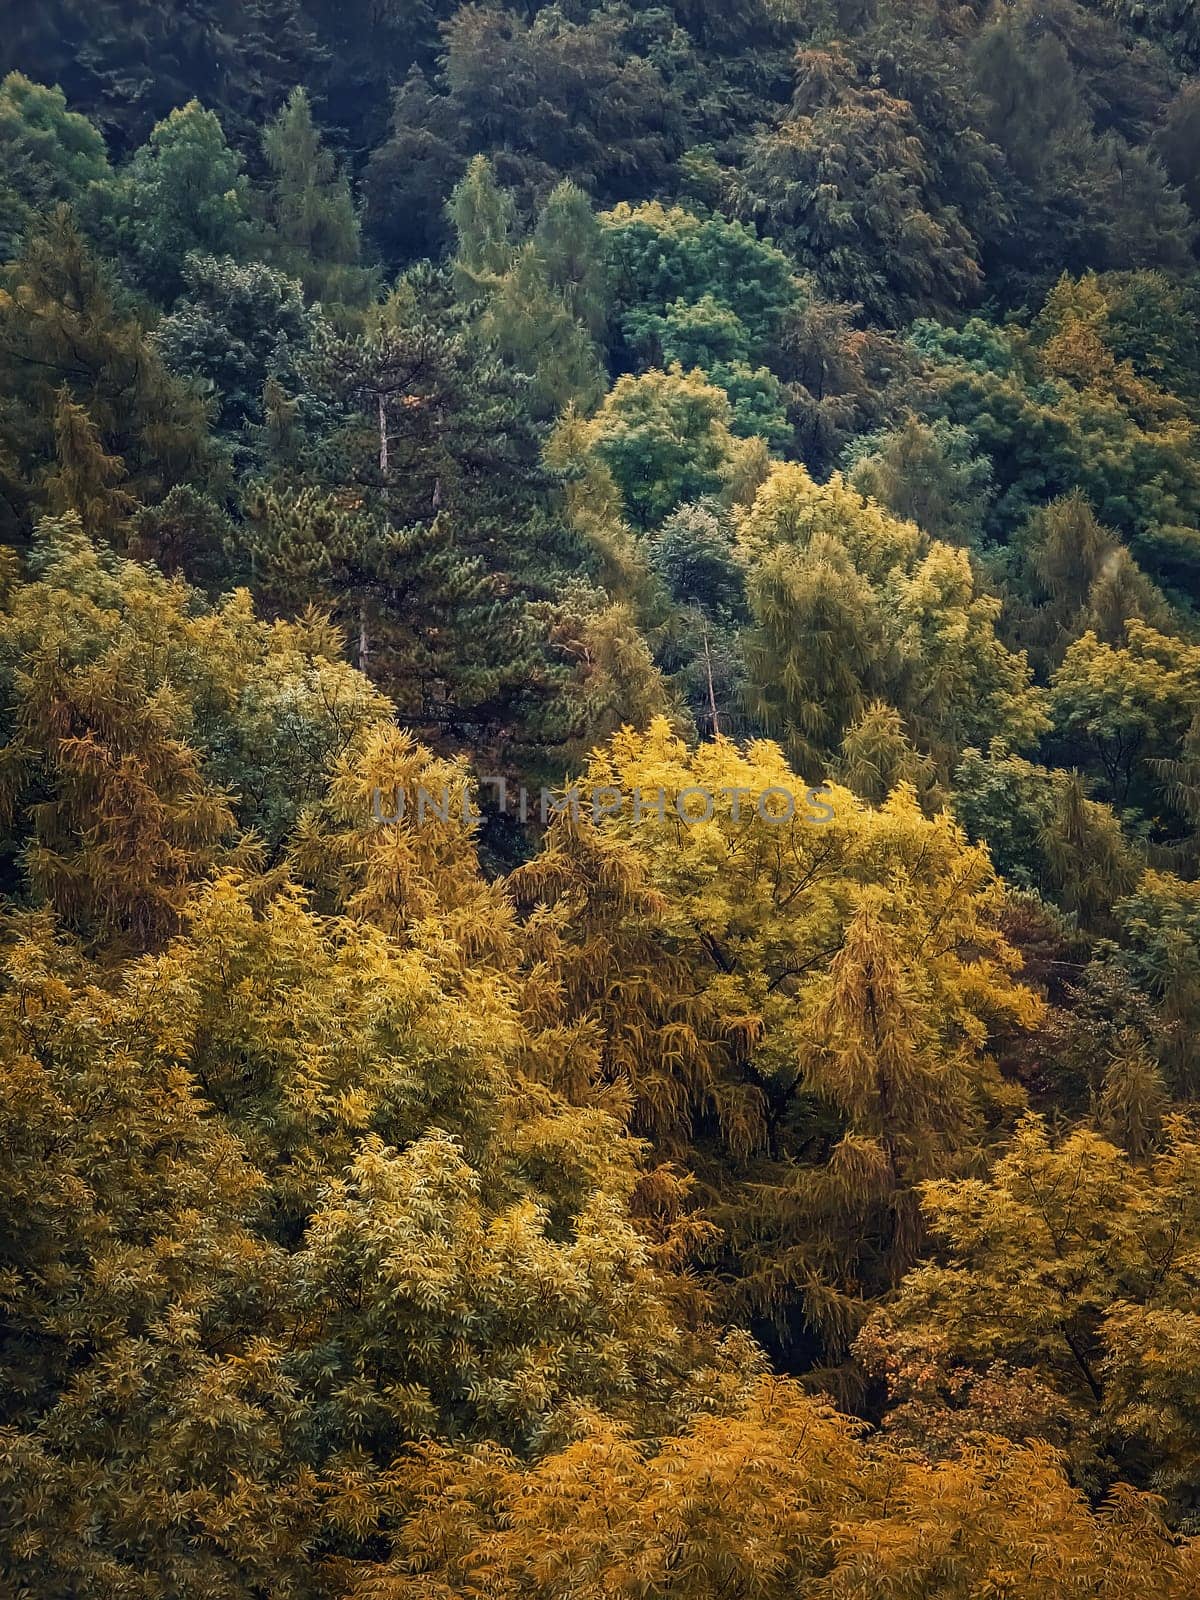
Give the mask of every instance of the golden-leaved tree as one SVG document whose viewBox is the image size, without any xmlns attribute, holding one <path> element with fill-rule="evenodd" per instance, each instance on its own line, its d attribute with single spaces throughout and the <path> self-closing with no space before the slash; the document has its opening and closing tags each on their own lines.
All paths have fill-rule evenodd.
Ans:
<svg viewBox="0 0 1200 1600">
<path fill-rule="evenodd" d="M 404 1504 L 391 1469 L 412 1442 L 432 1436 L 457 1449 L 475 1440 L 533 1458 L 576 1437 L 593 1413 L 619 1426 L 671 1431 L 694 1410 L 740 1388 L 745 1346 L 720 1350 L 701 1322 L 682 1318 L 660 1241 L 632 1215 L 640 1149 L 603 1109 L 574 1108 L 520 1071 L 519 1014 L 499 980 L 458 993 L 456 961 L 442 982 L 443 941 L 405 949 L 368 921 L 315 913 L 296 887 L 222 873 L 190 903 L 185 929 L 160 953 L 127 964 L 115 989 L 41 913 L 8 927 L 0 1008 L 0 1111 L 6 1155 L 0 1192 L 4 1415 L 0 1433 L 1 1564 L 18 1589 L 47 1597 L 320 1595 L 346 1592 L 337 1564 L 366 1560 Z"/>
<path fill-rule="evenodd" d="M 760 742 L 743 751 L 723 740 L 690 750 L 660 720 L 642 736 L 625 729 L 593 757 L 577 822 L 568 809 L 551 827 L 542 853 L 512 876 L 511 888 L 528 913 L 529 957 L 552 972 L 565 1021 L 597 1035 L 601 1076 L 630 1086 L 636 1127 L 667 1153 L 697 1167 L 714 1214 L 729 1232 L 723 1265 L 735 1284 L 733 1303 L 786 1324 L 800 1318 L 829 1354 L 843 1352 L 867 1296 L 891 1285 L 919 1254 L 918 1184 L 970 1170 L 1021 1100 L 989 1056 L 989 1041 L 1036 1021 L 1040 1002 L 1014 979 L 1019 960 L 999 929 L 1005 895 L 984 851 L 969 845 L 948 814 L 927 818 L 903 785 L 877 810 L 833 786 L 811 800 L 775 745 Z"/>
<path fill-rule="evenodd" d="M 1200 1455 L 1196 1447 L 1200 1402 L 1196 1304 L 1200 1258 L 1200 1142 L 1189 1120 L 1176 1116 L 1140 1161 L 1086 1127 L 1055 1143 L 1040 1119 L 1027 1119 L 988 1177 L 929 1183 L 921 1198 L 940 1258 L 908 1276 L 895 1300 L 873 1317 L 858 1341 L 863 1359 L 887 1378 L 893 1408 L 888 1421 L 896 1433 L 950 1453 L 965 1440 L 1003 1431 L 1015 1439 L 1044 1438 L 1067 1450 L 1082 1481 L 1096 1489 L 1121 1476 L 1165 1494 L 1174 1520 L 1194 1528 L 1200 1520 Z"/>
<path fill-rule="evenodd" d="M 339 660 L 339 635 L 317 616 L 271 627 L 256 616 L 249 595 L 240 590 L 211 608 L 188 585 L 94 544 L 71 515 L 41 525 L 35 543 L 33 580 L 10 588 L 0 616 L 0 674 L 6 742 L 0 769 L 0 801 L 7 830 L 7 886 L 39 904 L 50 904 L 68 927 L 118 955 L 154 947 L 174 933 L 192 888 L 222 862 L 231 865 L 278 846 L 305 800 L 321 791 L 331 763 L 358 729 L 391 715 L 387 701 Z"/>
<path fill-rule="evenodd" d="M 404 1464 L 400 1474 L 416 1495 L 388 1558 L 351 1575 L 351 1600 L 405 1600 L 414 1593 L 482 1600 L 641 1600 L 883 1600 L 902 1595 L 957 1600 L 990 1595 L 1036 1600 L 1176 1600 L 1192 1592 L 1198 1576 L 1195 1548 L 1171 1541 L 1151 1501 L 1122 1489 L 1095 1515 L 1045 1446 L 1018 1447 L 998 1439 L 939 1466 L 865 1444 L 856 1425 L 786 1381 L 764 1380 L 734 1407 L 699 1419 L 676 1437 L 642 1444 L 609 1425 L 596 1424 L 584 1438 L 528 1471 L 495 1449 L 458 1457 L 435 1445 Z"/>
</svg>

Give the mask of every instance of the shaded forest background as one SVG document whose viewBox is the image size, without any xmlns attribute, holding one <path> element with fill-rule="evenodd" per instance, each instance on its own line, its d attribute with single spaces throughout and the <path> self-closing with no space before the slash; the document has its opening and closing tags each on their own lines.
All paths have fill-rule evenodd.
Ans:
<svg viewBox="0 0 1200 1600">
<path fill-rule="evenodd" d="M 1200 1590 L 1200 27 L 1194 0 L 743 0 L 706 4 L 57 0 L 4 18 L 0 77 L 0 1573 L 21 1600 L 1119 1600 L 1182 1600 Z M 668 811 L 521 819 L 497 806 L 491 773 L 531 786 L 665 792 Z M 833 822 L 777 824 L 741 799 L 827 783 Z M 720 797 L 707 821 L 671 818 L 675 797 L 698 788 Z M 373 817 L 376 793 L 410 799 L 402 820 Z M 455 801 L 417 822 L 419 788 Z"/>
</svg>

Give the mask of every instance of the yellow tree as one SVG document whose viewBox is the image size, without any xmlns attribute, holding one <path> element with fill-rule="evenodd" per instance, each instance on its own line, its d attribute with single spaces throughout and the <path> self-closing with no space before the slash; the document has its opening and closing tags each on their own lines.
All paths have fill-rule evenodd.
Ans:
<svg viewBox="0 0 1200 1600">
<path fill-rule="evenodd" d="M 1085 1127 L 1054 1144 L 1041 1119 L 1026 1119 L 989 1177 L 927 1184 L 921 1200 L 941 1258 L 908 1276 L 894 1301 L 876 1314 L 859 1340 L 862 1357 L 888 1379 L 894 1407 L 890 1420 L 896 1431 L 950 1448 L 988 1427 L 985 1413 L 999 1402 L 1001 1425 L 1016 1438 L 1047 1437 L 1067 1449 L 1079 1476 L 1094 1489 L 1122 1476 L 1167 1495 L 1172 1517 L 1194 1527 L 1200 1498 L 1200 1462 L 1195 1443 L 1200 1404 L 1200 1368 L 1195 1355 L 1198 1242 L 1200 1238 L 1200 1142 L 1191 1123 L 1175 1116 L 1141 1162 Z M 1109 1075 L 1102 1116 L 1129 1106 L 1129 1071 Z"/>
<path fill-rule="evenodd" d="M 509 880 L 529 912 L 530 953 L 554 973 L 566 1020 L 596 1033 L 603 1079 L 629 1085 L 637 1127 L 696 1167 L 714 1214 L 727 1228 L 735 1303 L 775 1316 L 781 1327 L 800 1317 L 830 1352 L 843 1349 L 866 1296 L 887 1286 L 917 1248 L 913 1191 L 922 1179 L 971 1167 L 981 1156 L 989 1132 L 1021 1098 L 999 1078 L 988 1041 L 1036 1020 L 1039 1002 L 1013 979 L 1020 960 L 999 931 L 1005 896 L 984 851 L 970 846 L 948 815 L 925 818 L 911 790 L 902 787 L 877 811 L 838 787 L 810 794 L 770 743 L 741 750 L 724 740 L 690 750 L 659 720 L 643 735 L 625 729 L 592 758 L 582 795 L 594 814 L 564 815 L 550 827 L 543 853 Z"/>
<path fill-rule="evenodd" d="M 998 1439 L 938 1467 L 867 1443 L 857 1426 L 786 1382 L 764 1380 L 715 1415 L 700 1416 L 674 1437 L 643 1443 L 598 1420 L 582 1439 L 528 1470 L 500 1451 L 456 1456 L 435 1444 L 398 1468 L 399 1486 L 413 1495 L 389 1558 L 348 1577 L 350 1600 L 405 1600 L 414 1593 L 481 1600 L 644 1600 L 889 1600 L 898 1595 L 958 1600 L 990 1595 L 1036 1600 L 1182 1600 L 1193 1592 L 1198 1569 L 1196 1546 L 1173 1542 L 1152 1499 L 1121 1489 L 1095 1513 L 1045 1446 L 1020 1448 Z"/>
</svg>

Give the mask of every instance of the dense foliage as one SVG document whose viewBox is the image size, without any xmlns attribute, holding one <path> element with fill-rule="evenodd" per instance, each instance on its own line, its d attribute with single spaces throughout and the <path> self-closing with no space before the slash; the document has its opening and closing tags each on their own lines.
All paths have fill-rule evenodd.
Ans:
<svg viewBox="0 0 1200 1600">
<path fill-rule="evenodd" d="M 1186 1600 L 1200 1591 L 1200 24 L 1192 0 L 584 0 L 336 6 L 325 0 L 53 0 L 5 19 L 0 80 L 0 1590 L 23 1600 Z"/>
</svg>

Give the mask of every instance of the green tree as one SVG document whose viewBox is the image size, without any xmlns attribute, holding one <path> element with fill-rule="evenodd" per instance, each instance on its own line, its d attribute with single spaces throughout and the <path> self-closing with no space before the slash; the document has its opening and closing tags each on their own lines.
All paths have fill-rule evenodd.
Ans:
<svg viewBox="0 0 1200 1600">
<path fill-rule="evenodd" d="M 1164 165 L 1171 179 L 1186 199 L 1194 221 L 1200 223 L 1200 161 L 1195 153 L 1200 142 L 1200 83 L 1193 79 L 1184 83 L 1172 102 L 1159 137 L 1159 148 Z"/>
<path fill-rule="evenodd" d="M 837 48 L 801 51 L 797 56 L 795 92 L 790 110 L 777 127 L 763 132 L 752 143 L 729 188 L 739 215 L 757 221 L 794 253 L 832 299 L 860 302 L 875 316 L 892 324 L 920 312 L 973 299 L 982 280 L 976 245 L 954 208 L 936 192 L 922 141 L 922 132 L 910 103 L 864 81 L 849 56 Z"/>
<path fill-rule="evenodd" d="M 1097 773 L 1114 804 L 1137 806 L 1153 816 L 1159 803 L 1150 760 L 1173 755 L 1180 746 L 1191 721 L 1196 694 L 1200 691 L 1200 648 L 1181 638 L 1163 634 L 1134 617 L 1126 624 L 1124 640 L 1116 646 L 1104 644 L 1090 631 L 1071 646 L 1051 685 L 1051 710 L 1060 737 L 1081 763 Z"/>
<path fill-rule="evenodd" d="M 5 213 L 0 244 L 0 257 L 14 256 L 31 219 L 63 202 L 86 214 L 90 208 L 92 185 L 107 186 L 112 176 L 103 138 L 87 118 L 70 111 L 61 89 L 44 87 L 19 72 L 10 72 L 0 85 L 0 156 L 5 171 L 0 192 Z"/>
<path fill-rule="evenodd" d="M 975 452 L 974 440 L 965 428 L 952 426 L 939 419 L 930 424 L 910 413 L 899 427 L 862 436 L 845 451 L 847 478 L 862 494 L 871 497 L 900 518 L 914 522 L 932 537 L 955 545 L 977 546 L 980 541 L 992 490 L 991 462 Z"/>
<path fill-rule="evenodd" d="M 647 202 L 619 205 L 600 217 L 613 282 L 615 319 L 629 348 L 641 350 L 652 337 L 655 323 L 676 303 L 694 304 L 710 297 L 727 308 L 747 330 L 751 343 L 748 355 L 759 361 L 766 356 L 786 314 L 799 295 L 793 265 L 777 244 L 757 238 L 751 227 L 716 216 L 702 216 L 683 207 Z"/>
<path fill-rule="evenodd" d="M 253 148 L 259 128 L 296 82 L 320 73 L 322 54 L 311 23 L 312 5 L 294 0 L 198 0 L 186 6 L 138 3 L 133 11 L 121 0 L 53 0 L 18 19 L 3 40 L 0 71 L 36 65 L 42 81 L 61 85 L 71 106 L 91 118 L 110 140 L 114 152 L 125 156 L 150 134 L 153 125 L 193 98 L 212 108 L 243 150 Z"/>
<path fill-rule="evenodd" d="M 477 155 L 470 162 L 464 175 L 454 189 L 447 204 L 448 215 L 453 225 L 457 241 L 455 271 L 461 294 L 468 297 L 490 287 L 511 268 L 516 248 L 514 239 L 515 207 L 511 192 L 497 183 L 493 166 L 485 156 Z"/>
<path fill-rule="evenodd" d="M 213 427 L 233 446 L 235 463 L 246 466 L 254 442 L 252 430 L 265 426 L 265 391 L 269 382 L 291 393 L 301 388 L 297 365 L 318 341 L 322 324 L 318 315 L 304 306 L 300 283 L 260 263 L 193 254 L 183 263 L 183 288 L 172 312 L 159 322 L 153 341 L 167 368 L 205 390 L 214 403 Z"/>
<path fill-rule="evenodd" d="M 611 471 L 632 521 L 644 528 L 652 527 L 682 503 L 721 490 L 734 474 L 739 451 L 731 429 L 732 413 L 726 396 L 697 370 L 687 373 L 677 366 L 668 371 L 653 370 L 640 376 L 624 375 L 616 383 L 585 430 L 586 447 Z"/>
<path fill-rule="evenodd" d="M 297 86 L 263 135 L 263 151 L 272 176 L 268 199 L 268 254 L 274 265 L 302 284 L 307 298 L 330 306 L 363 307 L 372 296 L 372 274 L 362 265 L 359 226 L 349 183 L 324 145 L 314 122 L 306 89 Z"/>
<path fill-rule="evenodd" d="M 183 288 L 185 260 L 190 253 L 239 257 L 248 252 L 252 238 L 249 189 L 239 156 L 229 147 L 218 117 L 194 99 L 156 125 L 147 143 L 136 151 L 122 175 L 114 196 L 116 238 L 140 286 L 161 304 L 169 305 Z"/>
<path fill-rule="evenodd" d="M 1006 728 L 1014 742 L 1027 744 L 1045 730 L 1046 720 L 1025 659 L 1008 651 L 996 634 L 1000 602 L 978 593 L 966 552 L 929 539 L 912 523 L 902 522 L 854 492 L 838 474 L 821 486 L 799 465 L 778 465 L 739 517 L 738 544 L 747 568 L 747 590 L 755 626 L 747 641 L 749 707 L 804 765 L 827 761 L 870 700 L 884 697 L 909 719 L 919 746 L 947 771 L 964 747 Z"/>
<path fill-rule="evenodd" d="M 466 301 L 479 301 L 478 332 L 487 345 L 527 380 L 530 408 L 536 416 L 551 419 L 570 404 L 591 412 L 604 392 L 604 376 L 593 334 L 604 329 L 603 269 L 594 219 L 585 197 L 570 184 L 560 185 L 550 198 L 533 235 L 522 242 L 516 232 L 513 196 L 496 183 L 491 163 L 477 155 L 454 190 L 447 208 L 459 242 L 453 268 L 457 291 Z"/>
<path fill-rule="evenodd" d="M 531 238 L 547 283 L 561 295 L 568 310 L 595 340 L 603 341 L 609 318 L 609 274 L 604 252 L 604 230 L 583 190 L 566 180 L 555 187 L 540 210 Z"/>
<path fill-rule="evenodd" d="M 1119 816 L 1105 803 L 1089 798 L 1077 773 L 1041 766 L 1011 753 L 997 740 L 985 754 L 976 749 L 967 750 L 954 775 L 950 804 L 970 837 L 986 844 L 999 871 L 1015 886 L 1044 895 L 1076 918 L 1087 931 L 1113 932 L 1112 909 L 1117 900 L 1136 885 L 1140 869 L 1139 851 L 1123 834 Z"/>
<path fill-rule="evenodd" d="M 202 402 L 167 371 L 139 322 L 118 308 L 109 275 L 88 249 L 65 209 L 58 209 L 31 233 L 21 258 L 9 268 L 7 287 L 0 291 L 0 338 L 8 357 L 0 368 L 0 468 L 4 482 L 3 506 L 9 537 L 26 538 L 25 520 L 39 499 L 46 476 L 57 462 L 54 420 L 65 383 L 72 403 L 86 411 L 103 454 L 122 461 L 126 475 L 123 488 L 138 501 L 154 502 L 180 481 L 204 485 L 215 473 Z"/>
<path fill-rule="evenodd" d="M 875 701 L 866 707 L 859 718 L 847 728 L 833 772 L 836 779 L 869 804 L 879 806 L 902 784 L 908 785 L 928 803 L 928 794 L 934 782 L 933 763 L 916 750 L 905 729 L 904 720 L 896 710 L 883 701 Z"/>
</svg>

